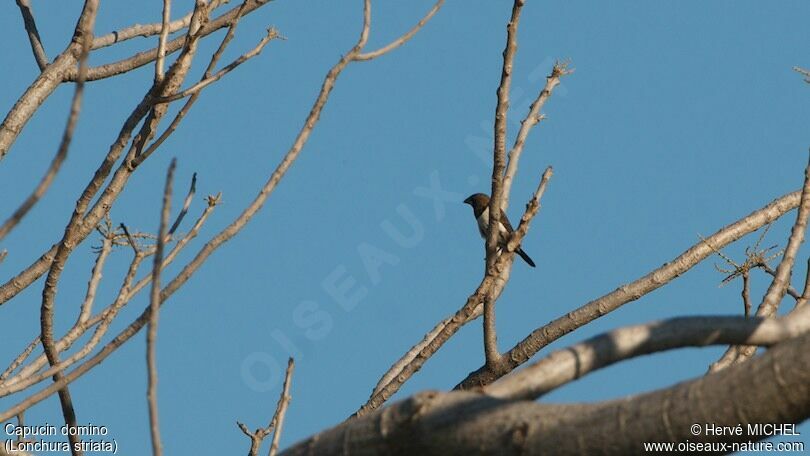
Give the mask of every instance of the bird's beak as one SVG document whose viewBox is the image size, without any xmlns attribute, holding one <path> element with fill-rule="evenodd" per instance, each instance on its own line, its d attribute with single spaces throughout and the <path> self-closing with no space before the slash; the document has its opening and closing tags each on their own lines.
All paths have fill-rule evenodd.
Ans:
<svg viewBox="0 0 810 456">
<path fill-rule="evenodd" d="M 463 201 L 463 203 L 472 205 L 472 198 L 471 196 L 467 198 Z"/>
</svg>

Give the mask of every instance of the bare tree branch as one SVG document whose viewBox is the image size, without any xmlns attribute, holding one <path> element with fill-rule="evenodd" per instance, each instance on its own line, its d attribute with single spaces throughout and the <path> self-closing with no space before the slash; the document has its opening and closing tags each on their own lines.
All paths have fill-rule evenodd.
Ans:
<svg viewBox="0 0 810 456">
<path fill-rule="evenodd" d="M 25 216 L 42 197 L 51 185 L 67 155 L 79 116 L 83 97 L 85 80 L 87 73 L 87 62 L 91 46 L 96 10 L 96 5 L 89 14 L 86 6 L 74 35 L 74 42 L 78 42 L 80 47 L 79 66 L 79 72 L 66 126 L 58 149 L 46 172 L 35 189 L 0 228 L 0 241 L 4 238 Z M 21 10 L 29 8 L 27 0 L 18 0 Z M 36 32 L 36 28 L 31 17 L 34 34 Z M 26 19 L 26 29 L 29 23 Z"/>
<path fill-rule="evenodd" d="M 147 364 L 148 376 L 147 399 L 149 410 L 150 433 L 151 435 L 153 455 L 158 456 L 163 455 L 159 424 L 159 413 L 157 393 L 158 377 L 157 373 L 156 344 L 159 318 L 160 302 L 160 279 L 163 263 L 163 253 L 166 240 L 171 206 L 173 176 L 176 166 L 176 159 L 172 159 L 168 169 L 163 196 L 162 208 L 154 257 L 150 298 L 149 320 L 146 339 L 147 347 Z M 164 5 L 164 24 L 168 21 L 165 10 L 169 7 Z"/>
<path fill-rule="evenodd" d="M 239 8 L 238 8 L 229 25 L 225 36 L 217 49 L 212 56 L 201 80 L 208 78 L 235 34 L 236 27 L 241 18 L 249 0 L 244 0 Z M 188 99 L 184 105 L 178 112 L 170 124 L 164 131 L 141 155 L 141 157 L 148 157 L 172 134 L 199 97 L 202 92 L 196 92 Z"/>
<path fill-rule="evenodd" d="M 499 228 L 502 209 L 507 206 L 508 196 L 504 194 L 503 180 L 506 167 L 506 150 L 507 120 L 514 58 L 517 51 L 517 32 L 520 16 L 525 0 L 515 0 L 513 6 L 510 20 L 507 26 L 507 35 L 506 44 L 503 54 L 503 63 L 500 83 L 497 90 L 497 101 L 494 125 L 494 143 L 491 197 L 489 204 L 489 224 L 486 242 L 486 263 L 487 273 L 489 273 L 495 262 L 500 234 Z"/>
<path fill-rule="evenodd" d="M 771 346 L 810 331 L 810 312 L 805 311 L 788 317 L 777 319 L 758 317 L 754 318 L 736 317 L 684 317 L 621 328 L 592 338 L 571 347 L 559 350 L 532 364 L 483 388 L 486 394 L 499 398 L 533 400 L 561 386 L 597 370 L 627 359 L 657 352 L 679 348 L 726 344 L 741 344 L 763 346 Z"/>
<path fill-rule="evenodd" d="M 92 49 L 94 50 L 106 47 L 138 37 L 147 37 L 160 34 L 163 28 L 163 21 L 155 23 L 142 25 L 136 24 L 121 30 L 115 31 L 102 36 L 94 37 Z M 174 21 L 169 22 L 168 33 L 173 33 L 188 27 L 193 13 L 193 10 L 183 17 Z M 229 1 L 227 0 L 214 0 L 209 3 L 212 10 Z"/>
<path fill-rule="evenodd" d="M 180 92 L 164 97 L 156 99 L 154 103 L 165 103 L 175 101 L 180 99 L 197 93 L 206 87 L 220 79 L 228 73 L 246 61 L 260 54 L 264 47 L 272 40 L 279 37 L 278 31 L 272 27 L 267 30 L 267 34 L 262 39 L 253 49 L 238 58 L 214 74 L 200 81 L 189 88 Z"/>
<path fill-rule="evenodd" d="M 800 74 L 805 77 L 805 82 L 810 83 L 810 71 L 807 70 L 803 68 L 796 66 L 792 69 Z"/>
<path fill-rule="evenodd" d="M 485 359 L 486 366 L 495 366 L 500 360 L 500 353 L 497 346 L 497 341 L 495 307 L 495 301 L 485 295 L 483 302 L 483 335 Z"/>
<path fill-rule="evenodd" d="M 806 273 L 804 285 L 803 290 L 800 297 L 797 301 L 795 307 L 797 309 L 803 307 L 810 299 L 810 256 L 807 261 L 806 268 Z"/>
<path fill-rule="evenodd" d="M 370 28 L 370 0 L 364 2 L 364 15 L 363 28 L 357 43 L 328 73 L 320 93 L 302 129 L 290 150 L 271 176 L 253 203 L 227 228 L 206 245 L 175 279 L 162 289 L 160 296 L 161 304 L 187 280 L 194 271 L 201 265 L 214 249 L 236 234 L 259 208 L 278 183 L 302 149 L 317 121 L 339 74 L 367 42 Z M 70 383 L 97 365 L 140 330 L 149 320 L 149 311 L 148 307 L 141 315 L 91 358 L 85 361 L 69 373 L 65 374 L 62 380 L 34 394 L 15 406 L 10 411 L 17 409 L 23 410 L 41 401 L 60 388 Z M 117 181 L 121 169 L 118 170 L 105 192 L 88 214 L 93 214 L 100 204 L 107 204 L 105 199 L 126 180 Z M 170 80 L 171 69 L 167 74 L 166 80 Z M 144 143 L 136 138 L 133 144 Z M 126 158 L 124 168 L 130 163 Z M 167 90 L 165 82 L 162 90 Z M 138 146 L 133 146 L 131 150 L 136 150 Z M 131 151 L 128 157 L 133 157 Z M 203 34 L 199 32 L 196 36 Z"/>
<path fill-rule="evenodd" d="M 268 455 L 275 456 L 278 450 L 279 442 L 283 427 L 286 411 L 292 398 L 289 392 L 290 391 L 291 379 L 294 368 L 294 360 L 291 356 L 288 361 L 283 386 L 271 424 L 273 428 L 273 435 Z"/>
<path fill-rule="evenodd" d="M 775 315 L 779 305 L 790 285 L 793 265 L 799 248 L 804 240 L 805 233 L 810 212 L 810 159 L 805 170 L 805 177 L 798 212 L 784 254 L 771 283 L 757 310 L 756 315 L 762 317 L 769 317 Z M 720 358 L 708 368 L 710 373 L 726 368 L 729 364 L 742 362 L 751 357 L 756 352 L 756 347 L 731 346 Z"/>
<path fill-rule="evenodd" d="M 364 16 L 363 27 L 357 42 L 330 70 L 325 78 L 319 94 L 293 144 L 261 189 L 256 197 L 248 206 L 231 224 L 214 236 L 165 288 L 162 294 L 164 300 L 180 288 L 217 248 L 229 240 L 241 230 L 260 209 L 301 152 L 318 120 L 338 77 L 344 69 L 363 48 L 367 42 L 370 28 L 370 0 L 364 0 Z"/>
<path fill-rule="evenodd" d="M 38 31 L 29 0 L 16 0 L 16 2 L 23 18 L 25 29 L 27 33 L 36 62 L 40 70 L 42 71 L 49 65 L 49 60 L 47 56 Z"/>
<path fill-rule="evenodd" d="M 282 390 L 278 401 L 276 410 L 269 424 L 263 428 L 258 428 L 252 432 L 248 429 L 246 425 L 237 421 L 237 424 L 244 434 L 250 438 L 251 444 L 248 455 L 251 456 L 257 456 L 261 445 L 264 439 L 272 432 L 272 442 L 268 455 L 273 456 L 276 454 L 278 447 L 278 440 L 282 430 L 284 417 L 291 398 L 289 391 L 292 373 L 294 368 L 294 362 L 293 358 L 289 358 Z"/>
<path fill-rule="evenodd" d="M 94 81 L 107 78 L 128 72 L 153 62 L 157 57 L 158 51 L 157 47 L 152 49 L 138 53 L 130 57 L 115 62 L 88 69 L 87 81 Z M 236 7 L 209 21 L 199 32 L 199 37 L 203 37 L 229 25 L 235 16 L 240 7 Z M 166 42 L 166 51 L 167 55 L 183 48 L 185 37 L 179 37 Z M 270 2 L 272 0 L 249 0 L 242 14 L 248 14 Z M 65 82 L 75 80 L 75 75 L 69 71 L 64 77 Z"/>
<path fill-rule="evenodd" d="M 2 383 L 12 374 L 15 369 L 21 365 L 40 343 L 40 337 L 38 334 L 18 356 L 18 357 L 13 360 L 7 368 L 0 376 L 0 383 Z"/>
<path fill-rule="evenodd" d="M 179 212 L 177 217 L 168 231 L 167 236 L 168 237 L 172 236 L 180 225 L 187 213 L 196 191 L 197 172 L 193 173 L 189 191 L 188 192 L 180 212 Z"/>
<path fill-rule="evenodd" d="M 151 282 L 151 274 L 146 276 L 135 284 L 132 284 L 141 261 L 154 253 L 154 249 L 137 251 L 117 295 L 112 304 L 92 318 L 79 325 L 74 325 L 63 338 L 56 343 L 58 351 L 63 352 L 69 348 L 74 342 L 93 326 L 98 325 L 89 341 L 79 350 L 57 365 L 35 375 L 37 371 L 47 364 L 47 360 L 44 355 L 25 367 L 15 376 L 11 378 L 0 386 L 0 398 L 23 390 L 51 376 L 57 372 L 62 372 L 89 354 L 97 345 L 105 334 L 113 320 L 121 309 L 141 290 Z M 163 269 L 172 262 L 183 248 L 196 236 L 207 218 L 218 203 L 219 197 L 209 197 L 208 206 L 199 217 L 191 231 L 178 241 L 174 247 L 164 260 Z M 148 307 L 144 313 L 148 318 Z"/>
<path fill-rule="evenodd" d="M 54 176 L 59 166 L 67 153 L 80 110 L 84 81 L 87 69 L 86 63 L 90 49 L 96 17 L 98 10 L 98 0 L 86 0 L 81 14 L 74 32 L 73 42 L 78 42 L 81 49 L 79 79 L 77 83 L 68 121 L 54 162 L 58 162 L 53 171 Z M 40 339 L 46 356 L 51 365 L 59 364 L 59 356 L 53 338 L 53 296 L 56 282 L 46 282 L 43 293 L 40 315 L 41 330 Z M 59 390 L 60 402 L 66 425 L 74 429 L 77 424 L 75 412 L 69 391 L 66 387 Z M 73 456 L 79 456 L 83 454 L 79 442 L 79 437 L 73 433 L 67 433 Z M 59 381 L 62 377 L 61 373 L 55 373 L 53 377 L 54 382 Z M 47 175 L 41 184 L 50 180 Z M 31 207 L 39 199 L 38 197 L 31 203 Z M 43 194 L 50 182 L 42 189 Z"/>
<path fill-rule="evenodd" d="M 706 376 L 649 393 L 600 403 L 562 405 L 493 398 L 482 393 L 461 391 L 447 393 L 431 392 L 420 393 L 376 412 L 341 424 L 302 441 L 283 452 L 283 456 L 353 454 L 376 455 L 399 454 L 439 455 L 454 454 L 553 454 L 557 455 L 600 454 L 623 455 L 643 453 L 641 442 L 667 441 L 682 442 L 695 438 L 690 432 L 690 425 L 709 422 L 716 426 L 744 426 L 748 423 L 798 423 L 810 416 L 810 335 L 806 334 L 779 344 L 744 366 L 734 366 L 716 375 Z M 725 434 L 701 437 L 701 442 L 743 442 L 767 438 L 767 435 L 752 436 L 745 432 L 740 435 Z M 748 393 L 747 400 L 739 400 L 741 390 Z"/>
<path fill-rule="evenodd" d="M 156 84 L 160 83 L 164 76 L 164 63 L 166 52 L 166 42 L 168 38 L 171 9 L 171 0 L 163 0 L 162 21 L 155 67 L 155 73 L 154 80 Z"/>
<path fill-rule="evenodd" d="M 427 14 L 411 29 L 406 33 L 382 48 L 369 52 L 357 54 L 354 58 L 355 61 L 366 61 L 371 60 L 387 53 L 401 46 L 411 39 L 415 34 L 419 32 L 424 25 L 437 13 L 444 3 L 444 0 L 438 0 Z"/>
<path fill-rule="evenodd" d="M 798 205 L 801 193 L 797 191 L 776 199 L 766 206 L 723 228 L 699 243 L 691 247 L 677 257 L 644 276 L 582 306 L 533 331 L 532 333 L 503 355 L 502 371 L 494 372 L 490 371 L 483 367 L 468 375 L 456 388 L 461 389 L 468 389 L 489 384 L 525 362 L 545 346 L 572 331 L 608 313 L 657 289 L 683 274 L 697 264 L 713 254 L 715 250 L 724 246 L 772 222 Z"/>
<path fill-rule="evenodd" d="M 517 172 L 519 160 L 528 136 L 532 129 L 542 118 L 541 110 L 553 92 L 554 88 L 560 83 L 560 79 L 564 76 L 572 73 L 574 71 L 567 68 L 567 64 L 558 62 L 554 64 L 551 74 L 546 79 L 546 84 L 530 107 L 529 112 L 522 122 L 516 138 L 515 142 L 508 155 L 508 162 L 505 174 L 503 180 L 503 193 L 505 196 L 503 200 L 502 209 L 506 212 L 511 192 L 511 186 Z"/>
</svg>

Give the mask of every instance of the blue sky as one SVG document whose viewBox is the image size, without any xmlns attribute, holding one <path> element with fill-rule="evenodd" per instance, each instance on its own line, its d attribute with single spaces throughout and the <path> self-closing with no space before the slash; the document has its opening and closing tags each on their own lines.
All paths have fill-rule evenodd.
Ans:
<svg viewBox="0 0 810 456">
<path fill-rule="evenodd" d="M 510 5 L 505 2 L 451 2 L 407 45 L 378 60 L 350 65 L 342 75 L 305 150 L 260 213 L 237 237 L 222 247 L 161 312 L 159 351 L 161 423 L 167 455 L 243 451 L 249 443 L 234 424 L 264 425 L 273 413 L 288 355 L 297 360 L 283 446 L 343 420 L 365 401 L 381 374 L 437 322 L 459 308 L 481 280 L 483 247 L 463 197 L 489 188 L 491 137 L 496 90 Z M 518 262 L 498 306 L 499 348 L 508 349 L 535 328 L 661 265 L 709 234 L 801 185 L 807 155 L 810 88 L 791 67 L 810 66 L 807 2 L 620 2 L 527 2 L 521 21 L 513 87 L 510 139 L 555 60 L 570 59 L 576 73 L 566 77 L 544 110 L 547 117 L 530 136 L 512 192 L 510 216 L 515 222 L 547 165 L 556 172 L 523 247 L 539 266 L 533 270 Z M 271 24 L 288 39 L 270 43 L 263 53 L 207 89 L 179 130 L 135 176 L 112 210 L 112 220 L 143 231 L 157 229 L 163 175 L 171 158 L 178 157 L 177 188 L 185 190 L 193 172 L 198 172 L 198 195 L 190 215 L 203 210 L 203 196 L 223 191 L 223 201 L 194 244 L 166 274 L 170 276 L 249 202 L 291 144 L 330 66 L 356 41 L 361 19 L 362 2 L 276 2 L 244 19 L 224 61 L 252 48 Z M 59 238 L 78 194 L 152 79 L 152 66 L 119 77 L 90 84 L 69 159 L 48 195 L 2 245 L 10 254 L 0 266 L 3 281 Z M 126 455 L 149 451 L 143 334 L 72 386 L 80 423 L 106 424 Z M 738 282 L 722 287 L 710 260 L 665 287 L 563 338 L 542 353 L 620 326 L 682 315 L 742 313 Z M 723 348 L 681 350 L 637 359 L 605 369 L 553 393 L 543 400 L 562 402 L 596 401 L 663 387 L 702 374 Z M 56 149 L 73 88 L 65 85 L 47 100 L 0 165 L 0 213 L 9 214 L 35 184 Z M 421 390 L 450 388 L 483 362 L 480 321 L 463 328 L 399 393 L 400 398 Z M 7 111 L 37 73 L 15 4 L 0 4 L 0 53 L 10 65 L 1 73 L 0 110 Z M 4 360 L 10 360 L 39 329 L 40 281 L 3 307 Z M 84 243 L 69 260 L 57 297 L 57 330 L 71 324 L 89 272 L 96 238 Z M 410 29 L 432 2 L 374 2 L 370 50 Z M 33 2 L 45 45 L 51 57 L 65 46 L 81 2 Z M 160 2 L 103 2 L 96 28 L 99 33 L 160 18 Z M 97 304 L 104 306 L 119 283 L 132 252 L 120 248 L 111 258 Z M 91 64 L 100 64 L 156 44 L 156 39 L 141 39 L 91 55 Z M 58 401 L 53 397 L 27 412 L 27 423 L 59 422 Z M 793 213 L 773 226 L 764 244 L 785 246 Z M 112 330 L 117 332 L 148 304 L 144 293 L 130 304 Z M 327 283 L 353 280 L 354 302 L 341 301 Z M 373 251 L 385 259 L 376 275 L 364 267 L 361 252 Z M 391 237 L 391 226 L 408 234 L 409 221 L 420 228 L 408 243 Z M 752 288 L 760 297 L 770 280 L 756 272 Z M 755 235 L 726 250 L 737 259 Z M 201 47 L 201 57 L 210 54 L 218 43 L 215 37 Z M 174 2 L 175 17 L 193 4 L 187 0 Z M 21 398 L 0 398 L 3 410 Z M 793 277 L 804 277 L 803 260 Z"/>
</svg>

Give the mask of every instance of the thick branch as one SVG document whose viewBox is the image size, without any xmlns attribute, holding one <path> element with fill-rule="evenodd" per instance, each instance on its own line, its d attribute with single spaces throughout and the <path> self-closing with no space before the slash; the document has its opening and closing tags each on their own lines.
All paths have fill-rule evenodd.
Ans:
<svg viewBox="0 0 810 456">
<path fill-rule="evenodd" d="M 559 387 L 599 369 L 634 357 L 677 348 L 727 344 L 741 344 L 761 346 L 771 346 L 810 331 L 810 312 L 804 312 L 780 319 L 733 317 L 686 317 L 621 328 L 595 337 L 571 347 L 556 351 L 529 366 L 503 378 L 484 388 L 484 392 L 492 396 L 507 399 L 518 399 L 533 400 Z"/>
<path fill-rule="evenodd" d="M 639 454 L 644 451 L 642 442 L 744 442 L 768 438 L 769 435 L 729 434 L 695 437 L 690 430 L 694 423 L 710 423 L 717 426 L 731 426 L 767 423 L 798 423 L 810 417 L 810 358 L 806 355 L 810 347 L 810 334 L 777 345 L 764 355 L 743 366 L 733 366 L 725 371 L 650 393 L 612 401 L 591 404 L 547 405 L 529 401 L 503 400 L 472 392 L 422 393 L 360 418 L 343 423 L 300 442 L 283 453 L 287 456 L 355 454 L 374 455 L 400 455 L 497 454 L 506 455 L 545 454 L 564 455 L 599 454 L 616 455 Z M 739 400 L 743 393 L 748 400 Z"/>
</svg>

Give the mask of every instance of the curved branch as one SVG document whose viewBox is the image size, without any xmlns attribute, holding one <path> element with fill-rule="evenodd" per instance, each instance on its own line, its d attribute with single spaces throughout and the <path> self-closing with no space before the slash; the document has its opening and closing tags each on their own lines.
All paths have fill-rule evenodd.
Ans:
<svg viewBox="0 0 810 456">
<path fill-rule="evenodd" d="M 437 13 L 444 3 L 444 0 L 438 0 L 431 9 L 413 28 L 403 35 L 382 48 L 370 52 L 357 54 L 354 58 L 355 61 L 366 61 L 371 60 L 387 53 L 403 45 L 417 33 L 418 33 L 425 24 Z"/>
<path fill-rule="evenodd" d="M 527 367 L 486 386 L 483 391 L 487 394 L 498 398 L 533 400 L 561 386 L 597 370 L 627 359 L 672 349 L 687 347 L 701 347 L 709 345 L 738 344 L 761 346 L 771 346 L 810 331 L 810 311 L 804 311 L 781 319 L 734 317 L 684 317 L 622 328 L 594 337 L 576 345 L 556 351 Z"/>
</svg>

